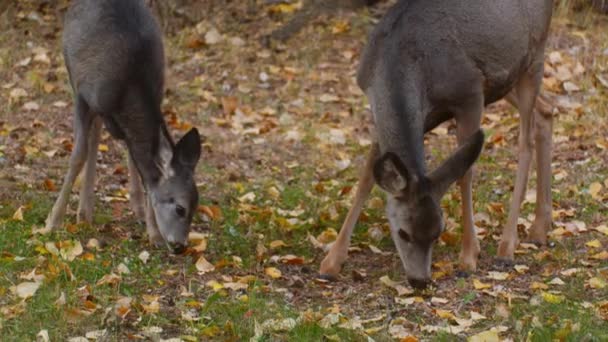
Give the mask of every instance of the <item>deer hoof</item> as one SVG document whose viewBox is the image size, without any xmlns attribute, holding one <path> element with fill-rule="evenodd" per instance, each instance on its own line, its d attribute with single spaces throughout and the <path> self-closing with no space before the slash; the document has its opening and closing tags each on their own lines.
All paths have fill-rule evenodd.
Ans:
<svg viewBox="0 0 608 342">
<path fill-rule="evenodd" d="M 511 259 L 498 257 L 494 259 L 494 263 L 495 269 L 504 271 L 505 270 L 511 269 L 514 264 L 514 263 L 513 259 Z"/>
<path fill-rule="evenodd" d="M 320 269 L 320 274 L 325 276 L 330 277 L 336 278 L 340 272 L 342 262 L 339 262 L 329 254 L 325 257 L 325 259 L 321 262 Z"/>
<path fill-rule="evenodd" d="M 338 280 L 336 276 L 328 274 L 324 274 L 320 273 L 322 274 L 317 275 L 316 279 L 321 281 L 322 282 L 335 282 Z"/>
<path fill-rule="evenodd" d="M 457 270 L 455 273 L 456 278 L 468 278 L 471 274 L 469 272 L 462 270 Z"/>
</svg>

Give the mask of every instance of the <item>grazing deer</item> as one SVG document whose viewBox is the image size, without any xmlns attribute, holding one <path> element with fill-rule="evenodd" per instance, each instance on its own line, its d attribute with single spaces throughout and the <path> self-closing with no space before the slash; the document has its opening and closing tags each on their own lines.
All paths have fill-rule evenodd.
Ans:
<svg viewBox="0 0 608 342">
<path fill-rule="evenodd" d="M 368 97 L 376 126 L 375 141 L 361 174 L 353 205 L 347 216 L 336 241 L 321 264 L 320 273 L 327 276 L 336 276 L 346 258 L 351 235 L 363 205 L 375 182 L 387 193 L 386 211 L 394 240 L 409 282 L 413 287 L 423 288 L 430 282 L 432 247 L 444 228 L 440 200 L 451 184 L 458 179 L 462 196 L 463 232 L 460 266 L 465 270 L 475 270 L 480 249 L 473 220 L 472 189 L 472 165 L 481 151 L 484 137 L 480 127 L 484 106 L 504 98 L 520 111 L 519 159 L 516 180 L 508 218 L 498 250 L 498 257 L 511 261 L 518 242 L 517 221 L 527 182 L 534 137 L 536 141 L 537 169 L 538 175 L 536 217 L 530 232 L 532 240 L 545 244 L 547 231 L 551 225 L 551 147 L 552 117 L 549 105 L 541 98 L 536 102 L 543 74 L 544 49 L 552 14 L 552 0 L 453 1 L 449 0 L 401 0 L 386 13 L 373 32 L 362 58 L 357 77 L 358 84 Z M 433 172 L 425 171 L 423 135 L 450 118 L 455 118 L 458 149 Z"/>
<path fill-rule="evenodd" d="M 70 159 L 68 172 L 58 198 L 46 221 L 46 228 L 54 229 L 62 224 L 69 196 L 76 177 L 84 167 L 84 172 L 78 210 L 78 220 L 91 222 L 93 217 L 95 168 L 102 122 L 114 138 L 125 140 L 129 155 L 130 199 L 135 215 L 145 220 L 150 242 L 156 244 L 165 243 L 172 252 L 179 253 L 185 250 L 190 226 L 198 201 L 198 193 L 193 177 L 201 151 L 199 132 L 193 128 L 176 144 L 172 141 L 161 111 L 164 77 L 164 53 L 160 29 L 143 0 L 77 0 L 72 3 L 65 17 L 63 39 L 64 57 L 74 95 L 75 108 L 74 121 L 74 146 Z"/>
</svg>

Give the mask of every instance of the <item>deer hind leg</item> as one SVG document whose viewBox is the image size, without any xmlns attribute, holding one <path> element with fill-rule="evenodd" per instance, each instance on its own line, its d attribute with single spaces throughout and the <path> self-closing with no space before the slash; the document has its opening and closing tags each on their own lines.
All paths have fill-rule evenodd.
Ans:
<svg viewBox="0 0 608 342">
<path fill-rule="evenodd" d="M 532 130 L 534 126 L 534 111 L 535 103 L 539 90 L 542 73 L 542 67 L 535 71 L 529 71 L 522 76 L 515 88 L 516 93 L 509 94 L 505 99 L 518 108 L 520 113 L 520 128 L 518 148 L 518 165 L 513 193 L 506 225 L 504 227 L 498 251 L 498 258 L 505 261 L 512 261 L 514 257 L 514 252 L 519 242 L 517 228 L 517 223 L 520 211 L 520 207 L 525 194 L 528 180 L 530 163 L 532 158 L 533 137 Z"/>
<path fill-rule="evenodd" d="M 552 137 L 553 115 L 551 106 L 541 96 L 537 100 L 537 109 L 535 112 L 535 132 L 537 171 L 537 179 L 535 219 L 529 233 L 529 240 L 534 243 L 544 245 L 547 241 L 547 232 L 551 229 L 552 221 L 552 210 L 551 185 L 552 175 L 551 170 L 552 148 Z"/>
<path fill-rule="evenodd" d="M 338 236 L 327 255 L 321 263 L 320 270 L 320 274 L 325 276 L 334 277 L 338 275 L 344 262 L 347 258 L 350 241 L 355 225 L 362 210 L 364 204 L 372 189 L 374 184 L 373 173 L 373 166 L 378 157 L 379 149 L 377 142 L 373 143 L 365 164 L 362 168 L 353 204 L 349 211 L 341 228 Z"/>
<path fill-rule="evenodd" d="M 80 194 L 79 205 L 77 213 L 77 220 L 80 222 L 92 223 L 94 207 L 94 192 L 96 167 L 98 147 L 101 133 L 102 121 L 100 116 L 95 116 L 92 124 L 90 133 L 88 137 L 88 145 L 87 156 L 84 168 L 84 175 Z"/>
<path fill-rule="evenodd" d="M 473 165 L 459 181 L 462 200 L 463 234 L 461 252 L 459 258 L 459 266 L 462 271 L 475 271 L 480 248 L 473 216 L 472 182 L 474 170 Z M 455 116 L 457 123 L 457 139 L 458 145 L 464 144 L 470 136 L 479 130 L 481 122 L 481 117 L 484 106 L 484 101 L 482 95 L 472 100 L 470 105 L 463 107 Z"/>
<path fill-rule="evenodd" d="M 90 134 L 93 117 L 86 102 L 78 95 L 76 98 L 74 121 L 74 146 L 70 158 L 68 171 L 58 197 L 53 207 L 46 220 L 46 228 L 51 230 L 55 229 L 61 225 L 65 215 L 70 193 L 76 178 L 81 171 L 86 161 L 88 152 L 88 137 Z"/>
<path fill-rule="evenodd" d="M 128 160 L 129 178 L 130 187 L 129 191 L 131 207 L 137 219 L 143 222 L 145 220 L 146 216 L 145 208 L 146 202 L 145 194 L 143 188 L 141 178 L 133 160 L 129 152 Z"/>
</svg>

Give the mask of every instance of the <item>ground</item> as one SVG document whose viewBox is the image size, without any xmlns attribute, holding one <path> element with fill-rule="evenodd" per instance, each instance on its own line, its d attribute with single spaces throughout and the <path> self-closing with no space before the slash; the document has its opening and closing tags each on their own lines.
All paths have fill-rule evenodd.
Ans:
<svg viewBox="0 0 608 342">
<path fill-rule="evenodd" d="M 3 20 L 0 38 L 0 184 L 0 331 L 3 341 L 49 340 L 135 340 L 144 339 L 296 341 L 338 340 L 457 340 L 608 341 L 608 230 L 606 226 L 608 195 L 608 121 L 608 19 L 589 13 L 556 12 L 547 53 L 544 89 L 556 105 L 553 166 L 554 223 L 548 247 L 520 244 L 512 267 L 496 268 L 494 259 L 515 176 L 518 114 L 503 101 L 488 107 L 483 122 L 487 142 L 477 163 L 474 184 L 475 216 L 482 244 L 478 271 L 461 278 L 457 266 L 461 231 L 460 194 L 454 185 L 442 201 L 447 228 L 433 254 L 434 285 L 426 291 L 413 291 L 407 284 L 390 236 L 383 208 L 384 195 L 376 188 L 359 220 L 348 260 L 337 282 L 317 281 L 318 266 L 350 206 L 358 172 L 370 144 L 371 118 L 367 102 L 353 80 L 366 35 L 386 7 L 318 19 L 287 43 L 267 49 L 260 38 L 289 18 L 290 6 L 262 5 L 255 10 L 237 2 L 215 10 L 201 23 L 170 30 L 165 39 L 167 55 L 167 87 L 163 110 L 173 134 L 178 137 L 195 125 L 205 137 L 203 156 L 196 173 L 201 200 L 188 253 L 178 257 L 148 244 L 143 226 L 137 223 L 126 201 L 127 178 L 124 146 L 105 133 L 99 155 L 96 216 L 93 225 L 76 224 L 77 190 L 74 194 L 64 228 L 50 234 L 41 229 L 61 185 L 71 147 L 71 95 L 60 51 L 58 12 L 25 0 L 11 10 L 11 20 Z M 446 123 L 427 136 L 427 159 L 432 168 L 454 148 L 453 124 Z M 533 219 L 535 178 L 532 174 L 519 226 L 522 240 Z"/>
</svg>

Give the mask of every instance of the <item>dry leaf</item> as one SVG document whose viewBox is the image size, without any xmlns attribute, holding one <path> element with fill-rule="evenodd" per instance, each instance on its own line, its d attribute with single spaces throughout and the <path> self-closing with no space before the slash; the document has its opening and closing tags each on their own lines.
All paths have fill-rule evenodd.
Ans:
<svg viewBox="0 0 608 342">
<path fill-rule="evenodd" d="M 589 280 L 589 285 L 591 288 L 598 289 L 602 289 L 606 287 L 607 285 L 607 284 L 606 280 L 603 279 L 598 277 L 594 277 L 590 279 Z"/>
<path fill-rule="evenodd" d="M 39 282 L 23 282 L 19 284 L 10 288 L 11 292 L 19 297 L 23 299 L 26 299 L 32 297 L 36 292 L 40 286 L 42 284 Z"/>
<path fill-rule="evenodd" d="M 495 330 L 488 330 L 479 333 L 475 335 L 471 336 L 467 339 L 467 342 L 500 342 L 500 339 L 497 331 Z"/>
<path fill-rule="evenodd" d="M 15 212 L 12 217 L 13 220 L 18 221 L 23 221 L 24 219 L 23 214 L 24 206 L 20 206 Z"/>
<path fill-rule="evenodd" d="M 490 284 L 484 283 L 477 279 L 473 279 L 473 285 L 476 290 L 480 290 L 487 289 L 491 288 L 493 286 Z"/>
<path fill-rule="evenodd" d="M 205 256 L 200 256 L 195 265 L 197 270 L 199 271 L 199 274 L 204 274 L 215 270 L 215 266 L 209 262 L 203 257 Z"/>
<path fill-rule="evenodd" d="M 280 278 L 282 275 L 281 271 L 278 269 L 274 267 L 267 267 L 265 270 L 265 274 L 269 276 L 274 279 Z"/>
</svg>

